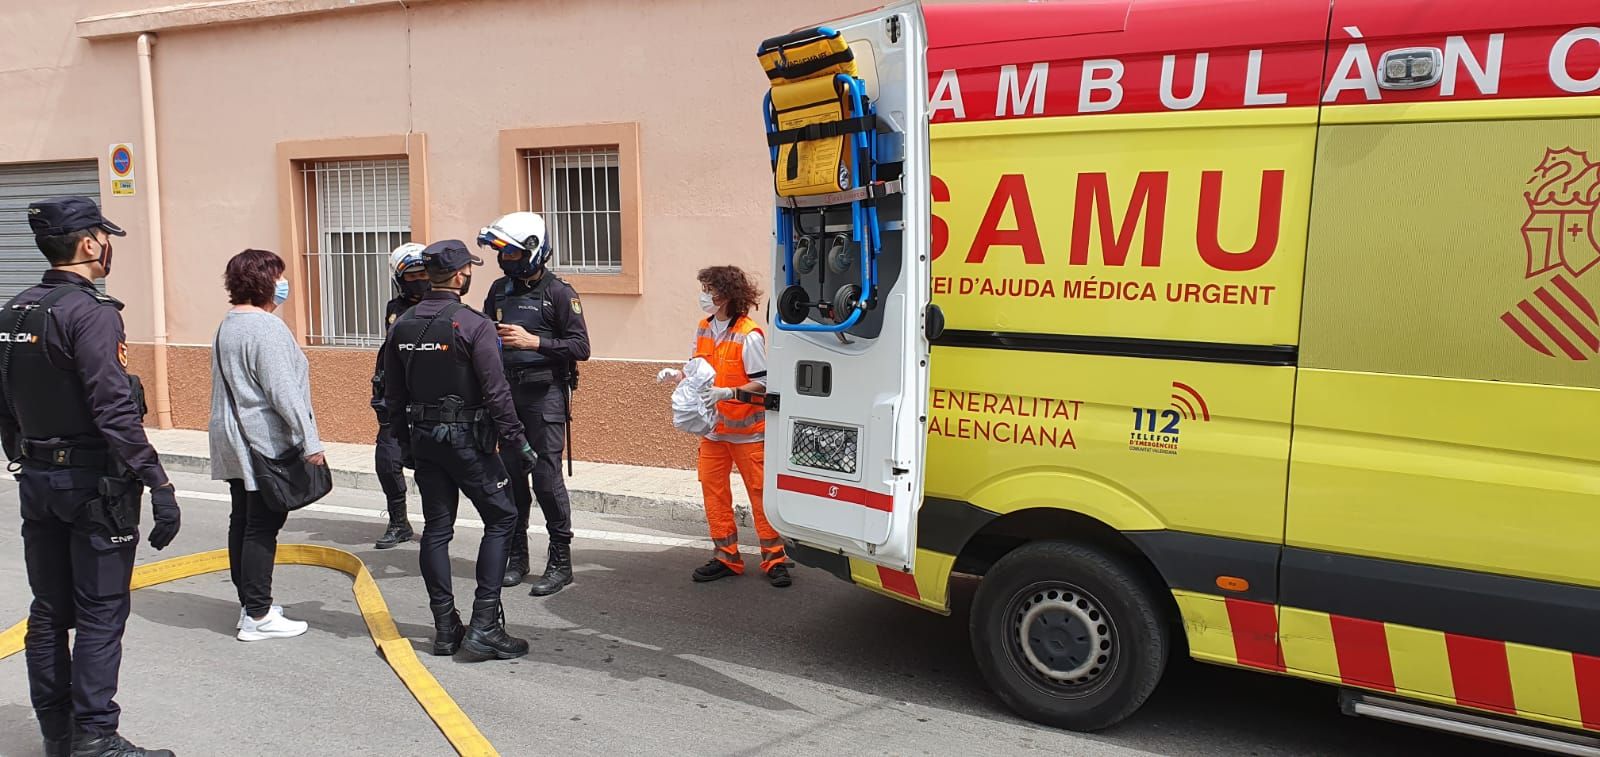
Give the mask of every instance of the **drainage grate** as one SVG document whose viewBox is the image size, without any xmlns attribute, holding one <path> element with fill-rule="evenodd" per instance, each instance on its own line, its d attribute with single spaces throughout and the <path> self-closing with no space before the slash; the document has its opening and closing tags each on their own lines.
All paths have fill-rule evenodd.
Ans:
<svg viewBox="0 0 1600 757">
<path fill-rule="evenodd" d="M 793 427 L 793 433 L 790 464 L 852 475 L 857 472 L 859 453 L 858 430 L 853 428 L 816 424 L 797 420 Z"/>
</svg>

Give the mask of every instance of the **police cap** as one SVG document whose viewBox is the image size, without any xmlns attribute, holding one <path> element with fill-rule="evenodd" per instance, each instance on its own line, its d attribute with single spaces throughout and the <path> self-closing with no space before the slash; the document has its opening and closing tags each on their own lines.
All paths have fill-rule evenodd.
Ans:
<svg viewBox="0 0 1600 757">
<path fill-rule="evenodd" d="M 431 273 L 451 273 L 471 265 L 482 265 L 483 261 L 471 253 L 462 241 L 453 239 L 435 242 L 424 249 L 422 255 L 425 267 Z"/>
<path fill-rule="evenodd" d="M 75 232 L 98 227 L 112 235 L 125 236 L 125 231 L 102 216 L 99 208 L 93 200 L 79 196 L 65 196 L 38 201 L 30 204 L 28 210 L 28 222 L 34 234 L 40 236 L 61 236 Z"/>
</svg>

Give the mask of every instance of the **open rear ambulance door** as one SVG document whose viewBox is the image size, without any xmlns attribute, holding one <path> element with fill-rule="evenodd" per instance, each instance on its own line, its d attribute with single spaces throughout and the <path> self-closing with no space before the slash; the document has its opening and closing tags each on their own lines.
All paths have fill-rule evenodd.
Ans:
<svg viewBox="0 0 1600 757">
<path fill-rule="evenodd" d="M 918 511 L 923 493 L 930 345 L 944 319 L 931 309 L 929 122 L 925 27 L 919 3 L 903 3 L 765 41 L 761 57 L 773 83 L 766 109 L 775 180 L 773 271 L 765 448 L 765 513 L 779 533 L 795 542 L 909 572 L 913 565 Z M 772 73 L 780 65 L 792 78 Z"/>
</svg>

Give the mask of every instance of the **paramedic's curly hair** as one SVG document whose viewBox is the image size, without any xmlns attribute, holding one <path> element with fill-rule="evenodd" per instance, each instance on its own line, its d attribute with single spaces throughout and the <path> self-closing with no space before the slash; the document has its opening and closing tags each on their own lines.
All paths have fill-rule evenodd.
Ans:
<svg viewBox="0 0 1600 757">
<path fill-rule="evenodd" d="M 731 320 L 743 315 L 748 315 L 759 303 L 761 293 L 755 281 L 741 269 L 735 266 L 714 266 L 700 270 L 697 275 L 698 281 L 716 296 L 726 300 L 726 308 Z"/>
</svg>

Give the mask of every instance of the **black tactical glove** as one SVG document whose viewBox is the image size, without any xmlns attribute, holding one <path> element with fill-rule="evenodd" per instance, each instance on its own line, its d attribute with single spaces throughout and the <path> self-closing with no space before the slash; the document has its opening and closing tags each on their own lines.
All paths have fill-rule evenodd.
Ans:
<svg viewBox="0 0 1600 757">
<path fill-rule="evenodd" d="M 526 467 L 531 470 L 536 462 L 537 456 L 529 443 L 524 441 L 519 451 L 519 453 Z"/>
<path fill-rule="evenodd" d="M 174 486 L 170 484 L 151 490 L 151 504 L 154 523 L 149 536 L 149 543 L 158 551 L 163 549 L 171 543 L 180 530 L 181 517 Z"/>
</svg>

